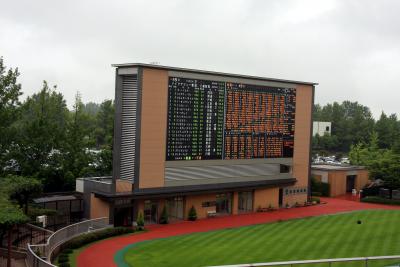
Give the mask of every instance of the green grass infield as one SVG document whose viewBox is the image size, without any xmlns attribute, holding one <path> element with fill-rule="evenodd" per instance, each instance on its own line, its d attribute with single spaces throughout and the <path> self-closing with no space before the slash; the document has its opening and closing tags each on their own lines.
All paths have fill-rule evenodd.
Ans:
<svg viewBox="0 0 400 267">
<path fill-rule="evenodd" d="M 171 237 L 138 243 L 126 247 L 115 255 L 115 261 L 118 266 L 151 267 L 189 267 L 264 262 L 298 260 L 332 258 L 395 255 L 400 255 L 400 211 L 378 210 L 370 210 L 301 219 L 229 229 Z M 368 267 L 395 265 L 399 260 L 370 262 Z M 362 262 L 352 263 L 334 263 L 332 267 L 365 266 Z M 329 266 L 321 264 L 322 265 L 300 265 L 304 267 Z M 361 224 L 356 222 L 361 220 Z"/>
</svg>

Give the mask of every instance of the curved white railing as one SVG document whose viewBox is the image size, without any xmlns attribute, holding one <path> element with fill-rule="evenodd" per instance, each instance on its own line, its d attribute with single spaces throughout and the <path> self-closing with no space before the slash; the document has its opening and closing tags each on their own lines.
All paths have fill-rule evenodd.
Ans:
<svg viewBox="0 0 400 267">
<path fill-rule="evenodd" d="M 277 266 L 295 266 L 300 265 L 307 264 L 307 266 L 312 266 L 315 264 L 327 263 L 326 266 L 330 266 L 334 263 L 357 262 L 364 263 L 364 266 L 368 266 L 368 264 L 374 261 L 391 260 L 396 260 L 396 259 L 400 260 L 400 255 L 394 255 L 390 256 L 378 256 L 364 257 L 342 258 L 324 259 L 312 260 L 290 261 L 259 263 L 239 264 L 233 265 L 229 265 L 207 266 L 210 267 L 254 267 Z"/>
<path fill-rule="evenodd" d="M 46 244 L 32 245 L 28 244 L 27 249 L 27 254 L 26 263 L 28 267 L 55 267 L 55 265 L 51 264 L 51 257 L 54 250 L 67 241 L 81 234 L 102 229 L 112 227 L 109 223 L 108 217 L 104 217 L 95 219 L 83 221 L 75 224 L 70 225 L 59 230 L 53 233 L 47 240 Z"/>
</svg>

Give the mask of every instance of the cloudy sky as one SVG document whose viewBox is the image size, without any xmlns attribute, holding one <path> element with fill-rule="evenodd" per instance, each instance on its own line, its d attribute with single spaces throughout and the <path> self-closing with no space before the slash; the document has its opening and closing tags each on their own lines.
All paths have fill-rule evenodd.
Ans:
<svg viewBox="0 0 400 267">
<path fill-rule="evenodd" d="M 316 102 L 323 104 L 328 102 L 348 100 L 357 101 L 370 107 L 376 117 L 383 110 L 387 113 L 400 113 L 400 1 L 396 0 L 228 0 L 203 0 L 199 1 L 179 0 L 142 1 L 126 0 L 75 0 L 62 1 L 46 0 L 0 0 L 0 53 L 7 66 L 19 67 L 24 94 L 28 95 L 39 90 L 43 80 L 56 84 L 71 106 L 76 91 L 80 91 L 85 102 L 91 101 L 100 102 L 114 97 L 114 70 L 110 65 L 114 63 L 137 62 L 159 62 L 163 65 L 167 65 L 288 79 L 319 82 L 316 92 Z"/>
</svg>

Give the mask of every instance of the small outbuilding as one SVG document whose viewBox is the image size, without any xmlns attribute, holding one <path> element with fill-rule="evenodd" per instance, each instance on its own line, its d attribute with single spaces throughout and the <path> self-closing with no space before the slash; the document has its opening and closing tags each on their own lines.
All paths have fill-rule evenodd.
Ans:
<svg viewBox="0 0 400 267">
<path fill-rule="evenodd" d="M 311 174 L 319 181 L 325 183 L 329 183 L 330 187 L 330 196 L 333 197 L 343 195 L 347 193 L 351 193 L 354 188 L 357 192 L 370 182 L 368 170 L 363 166 L 341 165 L 337 165 L 319 164 L 317 165 L 311 165 Z"/>
<path fill-rule="evenodd" d="M 46 228 L 55 231 L 70 224 L 80 222 L 83 218 L 83 199 L 80 193 L 56 193 L 33 199 L 33 203 L 37 206 L 41 208 L 56 211 L 56 214 L 47 216 L 46 223 Z"/>
</svg>

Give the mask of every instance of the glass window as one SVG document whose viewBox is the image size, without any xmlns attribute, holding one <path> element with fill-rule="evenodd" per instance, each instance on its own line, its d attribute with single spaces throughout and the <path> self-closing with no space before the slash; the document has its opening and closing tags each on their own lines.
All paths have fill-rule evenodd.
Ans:
<svg viewBox="0 0 400 267">
<path fill-rule="evenodd" d="M 282 164 L 280 164 L 280 173 L 290 173 L 290 166 Z"/>
<path fill-rule="evenodd" d="M 247 191 L 245 192 L 239 192 L 238 195 L 238 211 L 241 212 L 251 212 L 253 209 L 253 192 L 251 191 Z"/>
<path fill-rule="evenodd" d="M 167 207 L 168 214 L 170 219 L 175 220 L 173 219 L 179 220 L 183 220 L 184 218 L 184 201 L 183 197 L 175 197 L 173 198 L 167 199 L 166 203 Z"/>
</svg>

